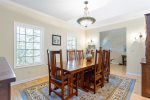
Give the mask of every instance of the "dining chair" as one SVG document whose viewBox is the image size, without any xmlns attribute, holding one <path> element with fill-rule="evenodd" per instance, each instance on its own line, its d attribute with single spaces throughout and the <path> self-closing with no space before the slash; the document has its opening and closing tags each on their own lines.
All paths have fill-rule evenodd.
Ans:
<svg viewBox="0 0 150 100">
<path fill-rule="evenodd" d="M 78 91 L 77 87 L 78 88 L 77 84 L 72 88 L 75 88 L 76 91 L 73 93 L 70 92 L 70 88 L 72 83 L 73 85 L 73 81 L 77 81 L 77 77 L 76 80 L 71 81 L 70 77 L 72 76 L 69 73 L 69 72 L 63 70 L 62 52 L 62 50 L 58 51 L 51 51 L 47 50 L 48 62 L 49 78 L 49 94 L 50 96 L 52 91 L 53 92 L 58 96 L 61 97 L 62 100 L 67 100 L 73 96 L 76 95 L 78 95 Z M 56 59 L 56 54 L 57 56 L 58 54 L 57 58 L 58 56 L 60 60 L 60 66 L 59 66 L 57 61 L 55 61 L 59 59 Z M 68 93 L 67 95 L 65 94 L 66 92 L 65 90 L 67 85 L 68 89 L 67 87 L 67 93 Z M 53 84 L 55 88 L 52 89 L 51 84 Z M 58 92 L 57 89 L 60 89 L 61 91 L 61 93 Z"/>
<path fill-rule="evenodd" d="M 102 55 L 102 50 L 96 50 L 95 59 L 95 63 L 93 67 L 93 69 L 90 73 L 90 71 L 86 73 L 85 74 L 85 88 L 87 88 L 89 90 L 93 91 L 95 95 L 97 89 L 101 88 L 104 84 L 103 71 L 103 66 L 102 68 L 103 62 L 103 57 L 102 59 L 103 53 Z M 89 85 L 91 84 L 94 86 Z"/>
<path fill-rule="evenodd" d="M 76 55 L 77 59 L 84 59 L 84 55 L 83 50 L 76 50 L 77 57 Z"/>
<path fill-rule="evenodd" d="M 104 80 L 108 82 L 109 82 L 110 68 L 110 50 L 103 50 L 103 70 Z"/>
<path fill-rule="evenodd" d="M 68 60 L 72 60 L 76 59 L 76 54 L 75 50 L 67 50 L 67 62 Z"/>
</svg>

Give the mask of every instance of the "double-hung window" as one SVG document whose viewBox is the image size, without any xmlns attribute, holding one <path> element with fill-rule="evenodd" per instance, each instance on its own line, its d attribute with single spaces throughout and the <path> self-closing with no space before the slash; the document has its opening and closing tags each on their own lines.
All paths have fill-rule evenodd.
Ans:
<svg viewBox="0 0 150 100">
<path fill-rule="evenodd" d="M 67 36 L 67 49 L 71 49 L 76 50 L 77 48 L 77 41 L 76 37 L 71 36 Z"/>
<path fill-rule="evenodd" d="M 42 55 L 43 47 L 42 41 L 43 39 L 43 28 L 35 26 L 19 23 L 15 23 L 15 32 L 14 39 L 15 45 L 14 50 L 15 56 L 14 60 L 15 58 L 15 67 L 18 68 L 32 66 L 41 65 L 43 62 L 43 53 Z"/>
</svg>

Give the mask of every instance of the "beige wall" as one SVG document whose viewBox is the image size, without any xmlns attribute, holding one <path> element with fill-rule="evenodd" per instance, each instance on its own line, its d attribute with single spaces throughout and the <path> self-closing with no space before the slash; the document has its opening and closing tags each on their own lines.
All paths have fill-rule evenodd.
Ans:
<svg viewBox="0 0 150 100">
<path fill-rule="evenodd" d="M 61 23 L 52 21 L 52 23 L 51 24 L 51 19 L 47 19 L 47 21 L 46 22 L 43 16 L 43 20 L 38 14 L 36 18 L 36 13 L 33 13 L 29 14 L 29 12 L 23 10 L 22 12 L 11 10 L 5 7 L 0 6 L 0 56 L 5 56 L 8 61 L 14 70 L 17 77 L 17 81 L 23 80 L 40 76 L 44 75 L 48 73 L 46 62 L 47 62 L 46 53 L 47 48 L 54 49 L 58 49 L 62 48 L 64 57 L 63 55 L 64 61 L 66 58 L 66 47 L 67 33 L 75 34 L 72 36 L 76 36 L 78 40 L 78 49 L 85 49 L 85 46 L 86 48 L 88 42 L 92 39 L 96 45 L 97 50 L 98 49 L 100 44 L 99 39 L 99 32 L 114 29 L 125 27 L 126 27 L 127 31 L 127 57 L 128 55 L 127 64 L 127 71 L 128 73 L 139 74 L 141 73 L 140 62 L 141 58 L 144 57 L 144 44 L 143 40 L 141 41 L 134 41 L 134 36 L 136 36 L 140 32 L 144 33 L 145 31 L 145 23 L 144 18 L 142 18 L 118 24 L 108 26 L 89 30 L 84 33 L 84 31 L 76 28 L 74 27 L 64 25 Z M 45 65 L 41 66 L 37 66 L 25 68 L 15 69 L 14 68 L 14 24 L 15 21 L 42 27 L 44 28 L 44 55 Z M 62 45 L 58 47 L 59 46 L 52 46 L 51 43 L 51 35 L 54 34 L 58 34 L 62 36 Z"/>
<path fill-rule="evenodd" d="M 47 62 L 47 58 L 46 51 L 48 48 L 51 49 L 62 49 L 63 51 L 63 59 L 66 60 L 66 47 L 67 33 L 70 33 L 77 37 L 78 41 L 78 49 L 84 49 L 85 47 L 85 35 L 84 31 L 81 30 L 76 28 L 69 28 L 72 26 L 67 27 L 63 25 L 61 28 L 61 23 L 59 24 L 59 22 L 54 22 L 58 24 L 60 25 L 58 26 L 53 25 L 54 21 L 51 24 L 50 21 L 52 19 L 48 19 L 47 18 L 48 22 L 44 22 L 44 21 L 38 19 L 38 20 L 32 16 L 26 14 L 26 11 L 23 11 L 20 13 L 10 9 L 0 6 L 0 57 L 2 56 L 6 57 L 6 58 L 12 67 L 15 72 L 17 79 L 17 81 L 28 79 L 40 76 L 45 75 L 48 73 L 46 62 Z M 14 23 L 15 21 L 27 24 L 29 24 L 42 27 L 44 28 L 44 57 L 45 65 L 41 66 L 36 66 L 24 68 L 16 69 L 14 69 Z M 51 43 L 51 35 L 53 34 L 58 34 L 62 36 L 62 45 L 60 46 L 52 46 Z M 36 16 L 35 13 L 34 16 Z"/>
<path fill-rule="evenodd" d="M 141 40 L 138 37 L 140 33 L 141 32 L 144 36 L 145 34 L 145 21 L 144 16 L 143 18 L 139 18 L 139 19 L 132 20 L 125 22 L 117 24 L 115 24 L 108 26 L 97 28 L 89 30 L 87 30 L 86 38 L 87 40 L 86 39 L 86 44 L 87 46 L 87 41 L 89 41 L 89 38 L 94 39 L 97 48 L 99 48 L 99 42 L 100 44 L 99 36 L 99 32 L 110 30 L 114 29 L 123 28 L 125 27 L 127 32 L 126 34 L 127 44 L 126 42 L 127 46 L 127 73 L 129 74 L 133 74 L 140 75 L 141 73 L 141 66 L 140 64 L 141 58 L 145 57 L 145 50 L 144 52 L 145 48 L 144 42 L 145 38 L 144 38 Z M 135 40 L 135 37 L 137 37 L 138 39 Z"/>
</svg>

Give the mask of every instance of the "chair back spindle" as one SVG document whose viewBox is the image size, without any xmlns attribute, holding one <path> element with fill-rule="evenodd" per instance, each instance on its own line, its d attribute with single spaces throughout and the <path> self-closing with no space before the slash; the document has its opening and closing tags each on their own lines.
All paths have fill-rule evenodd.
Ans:
<svg viewBox="0 0 150 100">
<path fill-rule="evenodd" d="M 77 55 L 77 59 L 84 59 L 84 55 L 83 50 L 78 50 L 76 51 Z"/>
<path fill-rule="evenodd" d="M 60 78 L 58 79 L 63 78 L 63 66 L 62 61 L 63 63 L 62 58 L 62 50 L 58 51 L 51 51 L 47 50 L 48 60 L 49 76 L 52 76 L 54 78 Z M 59 55 L 60 61 L 60 68 L 58 71 L 57 66 L 56 55 Z"/>
<path fill-rule="evenodd" d="M 95 61 L 95 73 L 102 71 L 103 59 L 102 55 L 103 56 L 102 54 L 102 50 L 96 50 Z"/>
<path fill-rule="evenodd" d="M 108 82 L 109 81 L 110 69 L 110 50 L 103 50 L 103 61 L 104 59 L 103 64 L 103 68 L 104 80 Z"/>
<path fill-rule="evenodd" d="M 76 59 L 76 57 L 75 50 L 67 50 L 67 62 L 68 60 L 72 60 Z"/>
</svg>

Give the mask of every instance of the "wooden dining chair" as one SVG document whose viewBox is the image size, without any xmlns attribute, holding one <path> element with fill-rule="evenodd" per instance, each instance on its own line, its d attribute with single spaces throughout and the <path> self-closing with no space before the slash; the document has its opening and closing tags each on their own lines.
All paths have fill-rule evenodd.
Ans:
<svg viewBox="0 0 150 100">
<path fill-rule="evenodd" d="M 77 57 L 76 55 L 77 59 L 84 59 L 84 55 L 83 50 L 78 50 L 76 51 Z"/>
<path fill-rule="evenodd" d="M 70 76 L 69 72 L 63 70 L 62 52 L 61 50 L 59 51 L 51 51 L 47 50 L 48 62 L 49 78 L 49 94 L 50 96 L 52 91 L 53 92 L 58 96 L 61 97 L 62 100 L 68 100 L 70 98 L 75 95 L 78 95 L 77 83 L 73 88 L 75 88 L 76 91 L 74 93 L 72 92 L 71 94 L 70 89 L 71 84 L 73 84 L 73 81 L 77 81 L 77 77 L 76 80 L 71 81 L 70 79 L 71 75 Z M 60 64 L 59 68 L 57 63 L 59 62 L 55 61 L 58 59 L 56 59 L 56 55 L 59 55 L 60 59 Z M 67 90 L 68 95 L 66 97 L 65 92 L 65 86 L 69 87 L 68 88 Z M 61 93 L 57 93 L 59 92 L 55 90 L 60 89 L 61 89 Z M 55 88 L 52 89 L 51 84 L 53 84 Z"/>
<path fill-rule="evenodd" d="M 72 60 L 76 59 L 76 55 L 75 50 L 67 50 L 67 62 L 68 60 Z"/>
<path fill-rule="evenodd" d="M 109 82 L 110 68 L 110 50 L 103 50 L 103 70 L 104 80 L 108 82 Z"/>
<path fill-rule="evenodd" d="M 97 89 L 101 88 L 104 84 L 103 72 L 102 65 L 103 65 L 102 50 L 96 50 L 95 59 L 95 65 L 93 66 L 93 70 L 90 72 L 85 73 L 85 87 L 90 90 L 94 92 L 95 95 Z M 94 85 L 92 86 L 88 85 L 90 84 Z"/>
</svg>

